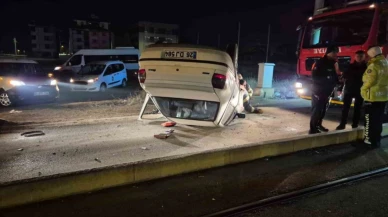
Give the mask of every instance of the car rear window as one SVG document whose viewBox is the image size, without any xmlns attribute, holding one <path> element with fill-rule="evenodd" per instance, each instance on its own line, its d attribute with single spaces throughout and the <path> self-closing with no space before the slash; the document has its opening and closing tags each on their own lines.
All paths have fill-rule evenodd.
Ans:
<svg viewBox="0 0 388 217">
<path fill-rule="evenodd" d="M 206 121 L 213 121 L 216 119 L 218 110 L 219 104 L 218 102 L 213 102 L 198 100 L 179 99 L 173 98 L 159 97 L 155 97 L 155 99 L 160 108 L 161 111 L 164 116 L 174 118 L 195 120 Z"/>
<path fill-rule="evenodd" d="M 42 69 L 40 68 L 38 64 L 30 63 L 0 63 L 0 76 L 46 76 Z"/>
</svg>

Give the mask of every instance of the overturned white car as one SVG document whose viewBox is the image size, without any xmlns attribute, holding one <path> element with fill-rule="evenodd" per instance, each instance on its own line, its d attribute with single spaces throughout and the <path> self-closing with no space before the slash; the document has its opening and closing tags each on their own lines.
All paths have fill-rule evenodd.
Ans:
<svg viewBox="0 0 388 217">
<path fill-rule="evenodd" d="M 236 60 L 235 56 L 236 50 L 236 46 L 231 46 L 228 53 L 220 50 L 194 45 L 166 44 L 154 44 L 145 49 L 140 58 L 138 76 L 141 86 L 146 92 L 160 112 L 168 119 L 179 124 L 202 126 L 218 126 L 222 127 L 227 125 L 237 116 L 244 117 L 244 115 L 238 113 L 242 110 L 240 90 L 235 64 L 232 58 Z"/>
</svg>

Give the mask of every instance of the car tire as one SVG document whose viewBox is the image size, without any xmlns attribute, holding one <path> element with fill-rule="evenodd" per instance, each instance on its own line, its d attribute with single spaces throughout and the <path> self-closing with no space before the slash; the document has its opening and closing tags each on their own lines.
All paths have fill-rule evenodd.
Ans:
<svg viewBox="0 0 388 217">
<path fill-rule="evenodd" d="M 0 92 L 0 106 L 4 107 L 8 107 L 12 105 L 12 103 L 8 96 L 8 95 L 5 91 L 1 91 L 3 92 Z"/>
<path fill-rule="evenodd" d="M 102 83 L 99 90 L 101 92 L 106 92 L 107 87 L 105 83 Z"/>
<path fill-rule="evenodd" d="M 127 80 L 125 79 L 123 79 L 121 87 L 123 88 L 127 87 Z"/>
</svg>

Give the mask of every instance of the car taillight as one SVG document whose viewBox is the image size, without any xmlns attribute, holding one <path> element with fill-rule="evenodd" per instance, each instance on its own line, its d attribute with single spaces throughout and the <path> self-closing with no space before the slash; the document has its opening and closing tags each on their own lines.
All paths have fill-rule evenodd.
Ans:
<svg viewBox="0 0 388 217">
<path fill-rule="evenodd" d="M 214 73 L 212 79 L 212 84 L 213 88 L 222 89 L 224 89 L 226 81 L 226 75 Z"/>
<path fill-rule="evenodd" d="M 146 70 L 144 69 L 140 69 L 138 72 L 138 78 L 140 83 L 144 83 L 146 79 Z"/>
</svg>

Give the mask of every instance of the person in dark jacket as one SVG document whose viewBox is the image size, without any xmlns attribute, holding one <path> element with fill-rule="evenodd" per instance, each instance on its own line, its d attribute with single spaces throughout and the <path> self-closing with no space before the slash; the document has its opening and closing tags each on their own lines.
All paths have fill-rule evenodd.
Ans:
<svg viewBox="0 0 388 217">
<path fill-rule="evenodd" d="M 343 73 L 342 77 L 345 85 L 343 91 L 344 96 L 343 101 L 342 117 L 341 118 L 340 125 L 335 129 L 342 130 L 346 127 L 349 110 L 352 103 L 354 97 L 354 110 L 352 128 L 356 128 L 358 127 L 361 114 L 361 110 L 364 99 L 361 96 L 360 90 L 363 84 L 362 77 L 367 68 L 367 65 L 365 59 L 365 51 L 360 50 L 355 53 L 355 61 L 349 65 L 348 70 Z"/>
<path fill-rule="evenodd" d="M 310 129 L 309 134 L 314 134 L 324 132 L 328 132 L 329 130 L 322 126 L 322 121 L 324 117 L 326 112 L 326 108 L 329 102 L 329 98 L 333 92 L 334 89 L 338 83 L 337 66 L 338 66 L 337 59 L 337 55 L 339 51 L 339 48 L 335 46 L 329 46 L 326 51 L 325 55 L 321 58 L 313 65 L 312 72 L 312 78 L 313 82 L 312 89 L 312 112 L 310 122 Z"/>
</svg>

